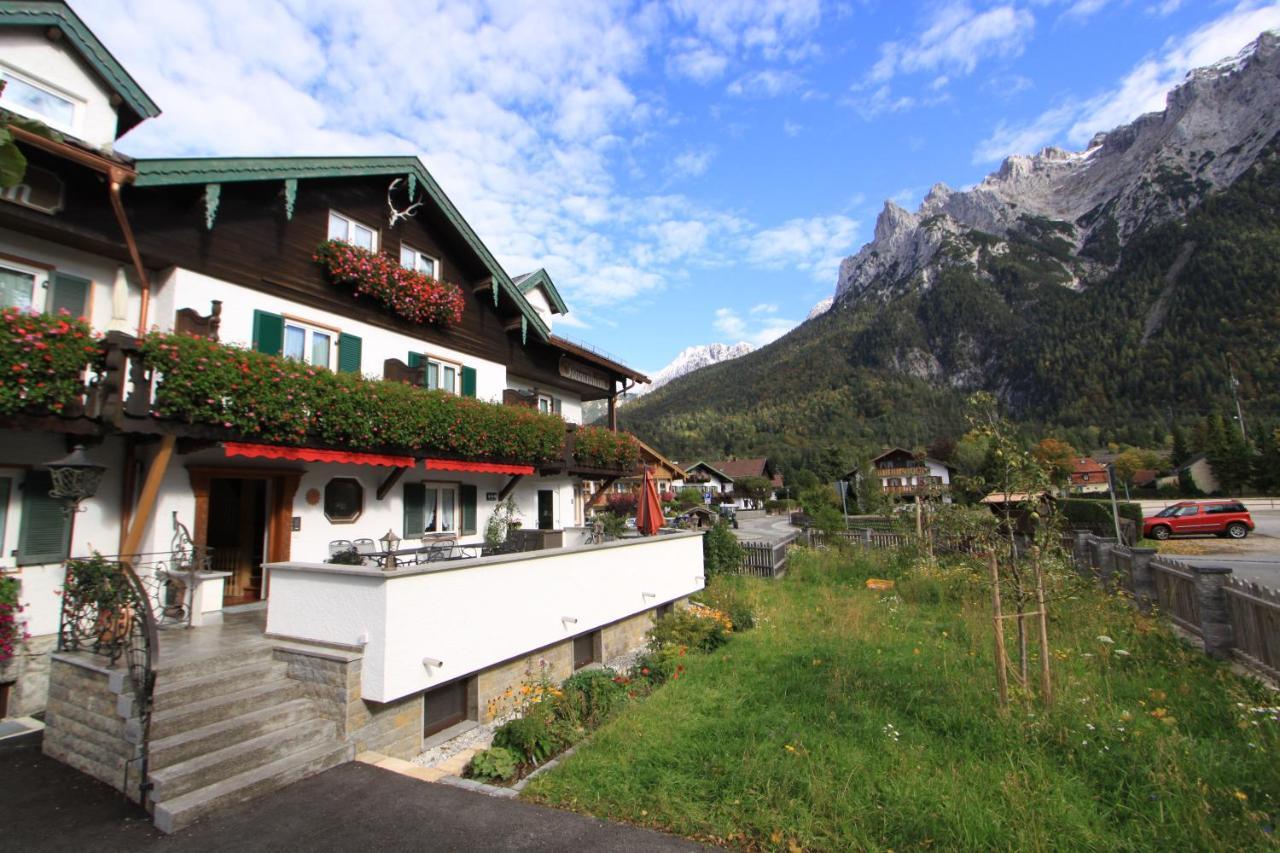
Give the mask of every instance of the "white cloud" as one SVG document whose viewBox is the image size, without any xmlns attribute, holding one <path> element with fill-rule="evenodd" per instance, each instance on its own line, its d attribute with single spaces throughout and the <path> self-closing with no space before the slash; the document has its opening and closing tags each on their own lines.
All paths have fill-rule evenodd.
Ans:
<svg viewBox="0 0 1280 853">
<path fill-rule="evenodd" d="M 846 102 L 855 109 L 864 120 L 870 121 L 882 115 L 902 112 L 910 109 L 917 105 L 917 100 L 910 96 L 894 96 L 888 83 L 879 86 L 871 95 L 861 96 L 855 94 L 849 97 Z"/>
<path fill-rule="evenodd" d="M 1108 5 L 1109 0 L 1075 0 L 1062 15 L 1061 18 L 1066 20 L 1083 21 L 1100 11 Z"/>
<path fill-rule="evenodd" d="M 841 260 L 853 251 L 859 225 L 857 221 L 843 215 L 792 219 L 778 226 L 761 230 L 750 236 L 747 246 L 747 257 L 753 264 L 772 269 L 798 269 L 806 271 L 817 281 L 828 282 L 834 279 Z"/>
<path fill-rule="evenodd" d="M 1183 0 L 1164 0 L 1147 8 L 1148 13 L 1160 17 L 1164 17 L 1174 13 L 1182 6 Z"/>
<path fill-rule="evenodd" d="M 754 306 L 750 309 L 750 314 L 754 315 L 767 314 L 776 314 L 779 309 L 776 304 L 768 303 L 761 303 Z"/>
<path fill-rule="evenodd" d="M 681 44 L 668 58 L 666 64 L 667 71 L 674 76 L 685 77 L 701 84 L 710 83 L 723 75 L 729 63 L 729 58 L 718 50 L 693 40 L 682 40 Z"/>
<path fill-rule="evenodd" d="M 1167 40 L 1159 52 L 1138 63 L 1112 89 L 1086 100 L 1069 99 L 1045 111 L 1031 121 L 1020 125 L 1003 122 L 976 147 L 973 157 L 975 163 L 993 162 L 1009 154 L 1033 152 L 1053 142 L 1062 141 L 1077 147 L 1083 146 L 1097 133 L 1127 123 L 1142 114 L 1164 109 L 1167 92 L 1183 81 L 1189 71 L 1235 55 L 1264 31 L 1280 27 L 1280 2 L 1270 2 L 1264 5 L 1243 1 L 1227 13 L 1184 36 Z"/>
<path fill-rule="evenodd" d="M 771 98 L 794 91 L 804 82 L 800 75 L 790 70 L 766 69 L 749 72 L 734 80 L 726 89 L 729 94 L 740 97 Z"/>
<path fill-rule="evenodd" d="M 899 73 L 942 72 L 952 75 L 971 74 L 982 60 L 990 58 L 1010 58 L 1021 54 L 1034 29 L 1034 17 L 1030 11 L 1006 4 L 976 12 L 965 0 L 953 0 L 936 8 L 926 29 L 910 42 L 889 42 L 882 45 L 879 59 L 873 67 L 868 80 L 870 84 L 884 83 Z"/>
<path fill-rule="evenodd" d="M 795 138 L 802 132 L 803 128 L 802 124 L 788 120 L 784 120 L 783 125 L 783 131 L 788 137 Z"/>
<path fill-rule="evenodd" d="M 714 149 L 709 147 L 689 150 L 677 155 L 673 163 L 675 171 L 678 176 L 698 176 L 704 174 L 707 170 L 716 153 Z"/>
<path fill-rule="evenodd" d="M 774 341 L 798 325 L 798 321 L 774 316 L 743 318 L 733 308 L 723 307 L 716 310 L 713 326 L 716 331 L 730 340 L 749 342 L 758 347 Z"/>
</svg>

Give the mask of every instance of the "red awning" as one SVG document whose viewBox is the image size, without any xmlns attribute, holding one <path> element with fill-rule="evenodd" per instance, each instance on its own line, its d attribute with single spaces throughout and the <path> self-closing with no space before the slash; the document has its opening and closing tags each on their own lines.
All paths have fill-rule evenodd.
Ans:
<svg viewBox="0 0 1280 853">
<path fill-rule="evenodd" d="M 424 459 L 426 470 L 433 470 L 514 475 L 530 475 L 534 474 L 534 467 L 527 465 L 518 465 L 434 459 Z"/>
<path fill-rule="evenodd" d="M 264 445 L 234 442 L 224 442 L 226 457 L 265 458 L 270 459 L 367 465 L 374 466 L 412 468 L 415 464 L 415 457 L 382 454 Z"/>
</svg>

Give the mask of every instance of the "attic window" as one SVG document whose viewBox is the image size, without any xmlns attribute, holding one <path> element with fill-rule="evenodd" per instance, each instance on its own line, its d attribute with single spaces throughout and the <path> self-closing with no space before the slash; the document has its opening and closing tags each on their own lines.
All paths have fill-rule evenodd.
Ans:
<svg viewBox="0 0 1280 853">
<path fill-rule="evenodd" d="M 329 211 L 328 238 L 332 240 L 340 240 L 370 251 L 378 251 L 378 231 L 351 218 L 334 211 Z"/>
<path fill-rule="evenodd" d="M 76 101 L 32 79 L 19 75 L 7 68 L 0 68 L 0 82 L 5 83 L 0 94 L 0 105 L 15 112 L 44 122 L 52 127 L 74 133 L 78 105 Z"/>
</svg>

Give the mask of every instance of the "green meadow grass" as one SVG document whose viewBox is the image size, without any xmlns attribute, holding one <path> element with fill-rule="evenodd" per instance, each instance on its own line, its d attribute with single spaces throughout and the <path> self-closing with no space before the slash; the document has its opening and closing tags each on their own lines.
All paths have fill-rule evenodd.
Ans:
<svg viewBox="0 0 1280 853">
<path fill-rule="evenodd" d="M 523 795 L 536 801 L 740 848 L 835 850 L 933 847 L 947 849 L 1225 850 L 1273 848 L 1280 809 L 1280 725 L 1275 714 L 1253 710 L 1280 705 L 1277 695 L 1186 645 L 1156 621 L 1137 616 L 1125 601 L 1095 592 L 1064 572 L 1051 575 L 1051 649 L 1056 703 L 1048 711 L 1016 688 L 1007 717 L 996 712 L 989 599 L 979 571 L 961 564 L 941 567 L 909 558 L 798 551 L 784 580 L 718 579 L 716 593 L 753 598 L 761 623 L 710 655 L 688 655 L 686 675 L 624 711 L 560 766 L 533 781 Z M 866 577 L 893 577 L 898 589 L 888 593 L 866 590 Z"/>
</svg>

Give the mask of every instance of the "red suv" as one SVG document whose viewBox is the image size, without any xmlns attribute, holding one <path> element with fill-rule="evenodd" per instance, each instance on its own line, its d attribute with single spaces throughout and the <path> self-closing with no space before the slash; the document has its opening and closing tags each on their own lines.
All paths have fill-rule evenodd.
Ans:
<svg viewBox="0 0 1280 853">
<path fill-rule="evenodd" d="M 1174 535 L 1212 534 L 1237 539 L 1244 539 L 1255 526 L 1248 509 L 1240 502 L 1235 500 L 1183 501 L 1168 507 L 1153 516 L 1145 517 L 1143 521 L 1143 536 L 1151 539 L 1164 540 Z"/>
</svg>

